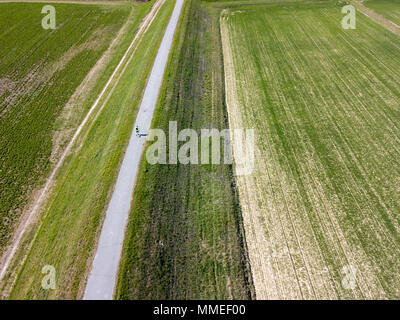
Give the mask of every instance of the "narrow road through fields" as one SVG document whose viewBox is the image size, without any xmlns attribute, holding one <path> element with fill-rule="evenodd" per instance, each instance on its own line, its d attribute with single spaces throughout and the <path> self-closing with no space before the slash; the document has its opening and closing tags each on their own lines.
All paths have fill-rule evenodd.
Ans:
<svg viewBox="0 0 400 320">
<path fill-rule="evenodd" d="M 352 3 L 358 10 L 368 17 L 384 27 L 390 31 L 398 35 L 400 35 L 400 26 L 390 20 L 387 19 L 380 15 L 374 11 L 364 6 L 361 2 L 354 0 L 352 2 Z"/>
<path fill-rule="evenodd" d="M 130 210 L 135 181 L 142 152 L 144 147 L 145 141 L 145 137 L 139 137 L 132 131 L 131 137 L 121 166 L 113 194 L 108 207 L 104 223 L 102 229 L 97 250 L 89 277 L 84 296 L 84 300 L 93 300 L 97 299 L 108 300 L 113 298 L 114 290 L 124 237 L 124 233 Z M 174 9 L 156 57 L 141 103 L 134 127 L 138 126 L 141 132 L 147 132 L 150 128 L 165 70 L 174 35 L 183 6 L 184 0 L 177 0 Z"/>
</svg>

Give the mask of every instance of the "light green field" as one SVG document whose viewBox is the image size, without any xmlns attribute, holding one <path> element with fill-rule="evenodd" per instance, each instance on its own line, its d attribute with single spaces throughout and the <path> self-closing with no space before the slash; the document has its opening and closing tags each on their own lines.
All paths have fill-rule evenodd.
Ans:
<svg viewBox="0 0 400 320">
<path fill-rule="evenodd" d="M 322 3 L 314 5 L 286 5 L 282 7 L 242 7 L 224 11 L 221 20 L 229 119 L 231 128 L 254 128 L 256 132 L 256 165 L 253 174 L 237 178 L 246 235 L 257 298 L 330 299 L 400 298 L 400 161 L 400 38 L 361 14 L 357 14 L 357 30 L 342 30 L 340 7 Z M 349 275 L 350 266 L 355 269 L 355 277 Z"/>
<path fill-rule="evenodd" d="M 23 261 L 24 254 L 27 254 L 26 260 L 19 272 L 11 293 L 10 299 L 73 299 L 81 297 L 85 285 L 87 272 L 90 266 L 107 203 L 117 176 L 120 163 L 129 139 L 138 106 L 156 51 L 174 5 L 174 1 L 167 1 L 142 39 L 135 47 L 134 55 L 130 61 L 101 113 L 85 134 L 85 138 L 79 142 L 75 151 L 68 159 L 60 171 L 54 190 L 42 215 L 40 223 L 32 231 L 39 230 L 31 248 L 26 251 L 20 249 L 16 262 Z M 43 276 L 41 272 L 44 265 L 53 265 L 57 273 L 57 290 L 44 290 L 40 287 Z M 142 14 L 147 12 L 153 3 L 136 5 L 143 6 Z M 132 32 L 126 40 L 132 41 L 137 24 L 133 23 Z M 27 235 L 29 242 L 34 233 Z"/>
</svg>

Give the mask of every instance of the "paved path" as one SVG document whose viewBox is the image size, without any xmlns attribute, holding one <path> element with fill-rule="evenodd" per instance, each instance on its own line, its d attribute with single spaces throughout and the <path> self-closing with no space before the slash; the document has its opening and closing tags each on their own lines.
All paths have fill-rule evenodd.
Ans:
<svg viewBox="0 0 400 320">
<path fill-rule="evenodd" d="M 114 291 L 123 242 L 126 224 L 128 219 L 136 175 L 145 141 L 145 137 L 138 137 L 133 130 L 118 177 L 112 197 L 107 210 L 91 272 L 89 277 L 84 296 L 85 300 L 93 300 L 97 299 L 108 300 L 113 298 Z M 157 54 L 144 94 L 136 120 L 134 127 L 138 126 L 141 132 L 147 132 L 150 128 L 154 111 L 157 101 L 174 35 L 183 5 L 184 0 L 176 0 L 176 4 Z"/>
</svg>

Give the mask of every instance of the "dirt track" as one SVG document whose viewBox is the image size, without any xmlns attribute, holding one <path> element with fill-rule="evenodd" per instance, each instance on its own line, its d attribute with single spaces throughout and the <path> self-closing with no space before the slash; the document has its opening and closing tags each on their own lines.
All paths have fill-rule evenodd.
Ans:
<svg viewBox="0 0 400 320">
<path fill-rule="evenodd" d="M 10 264 L 20 245 L 26 230 L 33 222 L 38 215 L 40 210 L 53 186 L 54 179 L 58 171 L 73 148 L 80 137 L 83 129 L 93 124 L 107 102 L 135 51 L 137 45 L 141 38 L 148 28 L 154 19 L 160 7 L 165 0 L 159 0 L 154 4 L 152 9 L 144 19 L 130 45 L 96 100 L 93 104 L 60 157 L 42 189 L 38 195 L 30 211 L 25 214 L 22 222 L 15 234 L 12 244 L 3 256 L 0 272 L 0 282 L 5 275 Z"/>
</svg>

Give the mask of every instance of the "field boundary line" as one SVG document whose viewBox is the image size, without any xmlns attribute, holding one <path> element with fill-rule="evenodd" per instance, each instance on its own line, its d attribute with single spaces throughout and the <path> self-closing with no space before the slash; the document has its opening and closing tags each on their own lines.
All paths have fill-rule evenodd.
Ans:
<svg viewBox="0 0 400 320">
<path fill-rule="evenodd" d="M 352 0 L 352 4 L 362 13 L 369 18 L 385 28 L 395 34 L 400 35 L 400 26 L 390 20 L 385 18 L 373 10 L 368 8 L 358 1 L 354 0 Z"/>
<path fill-rule="evenodd" d="M 135 51 L 134 50 L 130 56 L 129 54 L 132 49 L 138 42 L 151 24 L 165 0 L 158 0 L 154 3 L 150 12 L 145 16 L 138 29 L 134 38 L 131 42 L 117 66 L 105 85 L 97 98 L 89 110 L 62 154 L 47 180 L 32 208 L 27 214 L 25 219 L 18 228 L 19 230 L 14 238 L 10 247 L 2 257 L 4 261 L 1 266 L 0 275 L 0 281 L 3 279 L 18 248 L 24 235 L 26 230 L 31 224 L 35 215 L 52 186 L 53 181 L 58 171 L 62 166 L 66 158 L 70 153 L 72 148 L 79 137 L 84 127 L 89 123 L 88 130 L 90 130 L 91 125 L 94 123 L 104 107 L 125 70 L 125 68 L 129 63 L 131 57 Z M 109 88 L 111 88 L 109 93 L 92 120 L 88 122 L 100 102 Z M 40 226 L 31 242 L 33 243 L 40 228 Z M 110 86 L 115 79 L 114 85 L 111 87 Z"/>
</svg>

